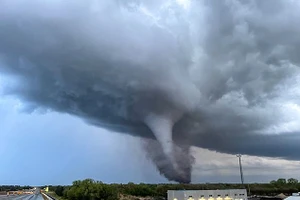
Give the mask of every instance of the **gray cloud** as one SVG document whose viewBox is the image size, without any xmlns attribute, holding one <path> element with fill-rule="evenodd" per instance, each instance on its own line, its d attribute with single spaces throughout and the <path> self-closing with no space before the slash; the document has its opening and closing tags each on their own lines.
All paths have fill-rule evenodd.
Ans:
<svg viewBox="0 0 300 200">
<path fill-rule="evenodd" d="M 0 72 L 16 81 L 9 87 L 5 87 L 5 94 L 16 95 L 23 101 L 28 103 L 27 111 L 41 107 L 78 116 L 90 123 L 114 131 L 155 139 L 159 142 L 151 141 L 144 147 L 159 169 L 168 179 L 183 182 L 189 182 L 193 159 L 190 155 L 190 146 L 196 146 L 227 153 L 240 153 L 252 155 L 276 157 L 299 160 L 299 132 L 300 126 L 297 121 L 300 116 L 298 109 L 300 92 L 297 88 L 299 77 L 299 30 L 296 20 L 299 16 L 299 6 L 296 2 L 279 0 L 270 2 L 250 1 L 191 1 L 189 7 L 185 8 L 174 1 L 76 1 L 57 1 L 45 2 L 38 0 L 29 2 L 5 0 L 0 3 Z"/>
<path fill-rule="evenodd" d="M 237 182 L 240 180 L 239 167 L 238 161 L 236 155 L 225 154 L 198 148 L 193 148 L 192 151 L 195 156 L 197 161 L 193 168 L 193 182 L 195 179 L 196 183 L 199 180 L 203 182 L 207 180 L 215 182 Z M 278 178 L 278 176 L 286 178 L 293 177 L 296 171 L 299 170 L 300 161 L 290 161 L 282 159 L 264 157 L 260 157 L 243 155 L 242 160 L 245 179 L 246 182 L 267 182 Z"/>
</svg>

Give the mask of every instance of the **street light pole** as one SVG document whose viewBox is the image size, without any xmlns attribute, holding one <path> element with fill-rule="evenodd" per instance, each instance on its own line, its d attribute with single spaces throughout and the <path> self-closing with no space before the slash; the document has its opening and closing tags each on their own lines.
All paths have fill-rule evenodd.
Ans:
<svg viewBox="0 0 300 200">
<path fill-rule="evenodd" d="M 243 169 L 242 168 L 242 160 L 241 159 L 242 155 L 240 154 L 237 155 L 239 162 L 239 166 L 240 170 L 241 182 L 243 186 L 244 184 Z"/>
</svg>

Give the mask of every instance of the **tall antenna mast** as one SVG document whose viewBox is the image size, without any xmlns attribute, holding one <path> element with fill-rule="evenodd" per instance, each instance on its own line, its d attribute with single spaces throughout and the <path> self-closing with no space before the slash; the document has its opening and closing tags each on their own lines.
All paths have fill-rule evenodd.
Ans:
<svg viewBox="0 0 300 200">
<path fill-rule="evenodd" d="M 239 162 L 239 166 L 240 170 L 241 182 L 243 186 L 244 184 L 243 169 L 242 168 L 242 159 L 241 161 L 242 155 L 240 154 L 237 155 Z"/>
</svg>

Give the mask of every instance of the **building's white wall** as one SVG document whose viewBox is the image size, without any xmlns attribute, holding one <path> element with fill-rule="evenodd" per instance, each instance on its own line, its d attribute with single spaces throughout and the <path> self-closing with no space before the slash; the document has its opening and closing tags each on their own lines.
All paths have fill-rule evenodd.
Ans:
<svg viewBox="0 0 300 200">
<path fill-rule="evenodd" d="M 247 200 L 247 191 L 244 189 L 234 189 L 230 190 L 168 190 L 168 200 Z"/>
</svg>

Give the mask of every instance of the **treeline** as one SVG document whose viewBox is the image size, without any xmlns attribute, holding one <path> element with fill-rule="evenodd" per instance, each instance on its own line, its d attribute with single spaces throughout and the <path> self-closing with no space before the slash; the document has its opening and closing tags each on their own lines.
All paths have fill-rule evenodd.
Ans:
<svg viewBox="0 0 300 200">
<path fill-rule="evenodd" d="M 0 184 L 0 191 L 14 191 L 26 189 L 30 189 L 33 187 L 27 186 L 13 185 L 3 185 L 1 186 Z"/>
<path fill-rule="evenodd" d="M 78 180 L 73 182 L 72 186 L 48 186 L 50 191 L 54 191 L 57 195 L 69 200 L 115 200 L 119 199 L 119 193 L 118 189 L 116 185 L 105 184 L 99 181 L 95 181 L 91 179 L 87 179 L 82 181 Z"/>
<path fill-rule="evenodd" d="M 279 179 L 270 183 L 266 184 L 259 184 L 257 183 L 244 185 L 238 184 L 225 184 L 221 183 L 217 184 L 146 184 L 142 183 L 138 184 L 131 183 L 125 184 L 105 184 L 101 182 L 90 179 L 88 179 L 81 181 L 74 181 L 71 186 L 49 186 L 50 190 L 55 192 L 57 195 L 69 200 L 114 200 L 119 199 L 121 195 L 127 195 L 143 197 L 155 197 L 155 199 L 166 199 L 167 190 L 205 190 L 228 189 L 238 189 L 243 188 L 247 189 L 249 193 L 248 195 L 265 195 L 274 196 L 283 193 L 288 195 L 292 193 L 300 191 L 300 185 L 296 179 Z"/>
</svg>

